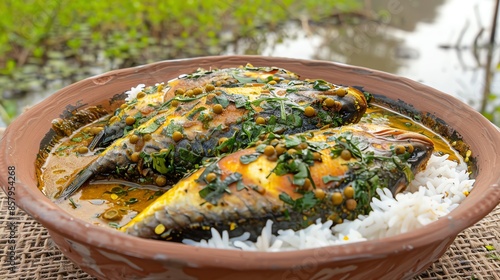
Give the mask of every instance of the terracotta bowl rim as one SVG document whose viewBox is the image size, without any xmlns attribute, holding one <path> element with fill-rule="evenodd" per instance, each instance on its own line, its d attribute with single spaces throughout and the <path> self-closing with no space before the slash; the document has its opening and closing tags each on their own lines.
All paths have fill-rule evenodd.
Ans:
<svg viewBox="0 0 500 280">
<path fill-rule="evenodd" d="M 186 245 L 138 238 L 113 230 L 91 225 L 64 212 L 37 189 L 32 183 L 16 182 L 16 191 L 17 205 L 49 229 L 50 233 L 55 232 L 68 238 L 92 246 L 132 256 L 155 260 L 166 258 L 178 263 L 202 263 L 209 266 L 221 267 L 266 269 L 284 268 L 312 256 L 320 263 L 338 260 L 372 258 L 376 256 L 382 257 L 404 250 L 411 250 L 444 238 L 454 238 L 459 232 L 477 222 L 494 208 L 500 199 L 500 174 L 484 193 L 470 197 L 485 206 L 471 213 L 459 207 L 443 218 L 414 231 L 390 237 L 369 241 L 287 252 L 248 252 L 194 247 Z M 418 83 L 409 79 L 380 71 L 328 61 L 256 56 L 223 56 L 229 58 L 248 62 L 254 58 L 267 59 L 274 63 L 283 60 L 307 64 L 328 64 L 341 69 L 349 69 L 361 72 L 368 71 L 373 75 L 386 79 L 403 83 L 414 84 Z M 111 71 L 85 79 L 67 86 L 33 107 L 41 107 L 56 99 L 59 93 L 64 89 L 102 77 L 137 71 L 146 67 L 153 67 L 175 62 L 221 59 L 220 55 L 216 56 L 161 61 L 145 65 Z M 15 120 L 5 131 L 0 148 L 3 148 L 1 166 L 5 171 L 9 160 L 9 148 L 6 143 L 16 134 L 15 128 L 22 125 L 30 116 L 30 109 Z M 484 127 L 493 134 L 500 144 L 500 133 L 496 127 L 473 109 L 467 106 L 472 117 L 479 118 Z M 424 85 L 419 85 L 433 94 L 444 95 L 453 102 L 463 103 L 454 97 Z M 1 179 L 3 188 L 6 192 L 7 179 L 2 175 Z M 72 230 L 66 230 L 69 223 L 74 226 Z M 249 263 L 250 259 L 259 261 Z"/>
</svg>

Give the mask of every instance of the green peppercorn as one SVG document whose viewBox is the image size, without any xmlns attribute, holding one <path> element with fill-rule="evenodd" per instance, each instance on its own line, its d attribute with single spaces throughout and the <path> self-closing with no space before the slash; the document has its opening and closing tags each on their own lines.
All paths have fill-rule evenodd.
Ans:
<svg viewBox="0 0 500 280">
<path fill-rule="evenodd" d="M 167 181 L 165 176 L 161 175 L 160 175 L 155 178 L 155 184 L 160 187 L 161 187 L 165 186 Z"/>
<path fill-rule="evenodd" d="M 347 187 L 343 189 L 345 190 L 343 192 L 345 197 L 349 199 L 354 197 L 354 188 L 350 186 L 347 186 Z"/>
<path fill-rule="evenodd" d="M 255 124 L 262 125 L 266 123 L 266 122 L 265 118 L 264 118 L 260 116 L 258 117 L 257 117 L 255 121 L 257 123 Z"/>
<path fill-rule="evenodd" d="M 171 105 L 172 107 L 176 107 L 181 103 L 179 101 L 174 99 L 174 100 L 171 101 Z"/>
<path fill-rule="evenodd" d="M 340 155 L 341 158 L 347 161 L 348 159 L 349 161 L 352 157 L 352 155 L 350 151 L 346 149 L 342 150 L 342 151 Z"/>
<path fill-rule="evenodd" d="M 139 141 L 140 137 L 138 135 L 134 134 L 130 136 L 129 141 L 131 144 L 135 144 Z"/>
<path fill-rule="evenodd" d="M 406 148 L 407 152 L 411 154 L 412 152 L 413 154 L 414 149 L 413 145 L 409 144 L 406 146 Z"/>
<path fill-rule="evenodd" d="M 86 154 L 89 150 L 88 147 L 84 146 L 79 146 L 77 150 L 78 152 L 78 153 L 82 154 Z"/>
<path fill-rule="evenodd" d="M 310 179 L 308 178 L 307 177 L 304 181 L 304 183 L 302 187 L 303 190 L 308 191 L 312 189 L 312 183 Z"/>
<path fill-rule="evenodd" d="M 222 105 L 220 104 L 215 104 L 213 107 L 213 109 L 214 113 L 219 114 L 221 114 L 222 113 L 224 109 Z"/>
<path fill-rule="evenodd" d="M 217 176 L 215 173 L 211 172 L 209 173 L 205 176 L 205 180 L 209 183 L 215 180 Z"/>
<path fill-rule="evenodd" d="M 198 95 L 202 93 L 203 93 L 203 89 L 198 87 L 194 89 L 193 90 L 194 95 Z"/>
<path fill-rule="evenodd" d="M 140 159 L 140 154 L 139 152 L 135 152 L 130 155 L 130 160 L 135 163 L 139 161 Z"/>
<path fill-rule="evenodd" d="M 129 117 L 126 117 L 125 121 L 126 125 L 129 125 L 130 126 L 134 124 L 136 120 L 135 119 L 135 118 L 131 116 L 127 116 Z"/>
<path fill-rule="evenodd" d="M 357 204 L 356 200 L 352 199 L 348 199 L 346 202 L 346 209 L 350 211 L 354 211 L 356 209 L 357 205 Z"/>
<path fill-rule="evenodd" d="M 214 85 L 210 84 L 206 84 L 205 87 L 205 91 L 208 92 L 215 90 L 215 89 Z"/>
<path fill-rule="evenodd" d="M 331 98 L 326 98 L 324 102 L 325 106 L 330 108 L 335 106 L 335 100 Z"/>
<path fill-rule="evenodd" d="M 335 90 L 335 94 L 340 97 L 344 97 L 347 93 L 347 90 L 346 89 L 341 87 L 342 88 L 336 88 Z"/>
<path fill-rule="evenodd" d="M 397 145 L 394 149 L 395 153 L 398 155 L 404 154 L 406 152 L 406 148 L 402 145 Z"/>
<path fill-rule="evenodd" d="M 323 189 L 319 189 L 317 188 L 313 190 L 315 197 L 319 200 L 321 200 L 325 198 L 326 194 L 324 190 Z"/>
<path fill-rule="evenodd" d="M 178 131 L 175 131 L 174 133 L 173 131 L 172 138 L 175 142 L 177 142 L 183 139 L 183 137 L 184 137 L 182 133 Z"/>
<path fill-rule="evenodd" d="M 336 205 L 340 205 L 343 201 L 343 197 L 341 193 L 339 192 L 335 192 L 334 194 L 333 192 L 331 199 L 333 204 Z"/>
<path fill-rule="evenodd" d="M 310 117 L 312 117 L 316 115 L 316 111 L 313 107 L 309 106 L 307 106 L 304 110 L 304 112 L 305 116 Z"/>
<path fill-rule="evenodd" d="M 277 154 L 280 155 L 286 152 L 286 149 L 284 145 L 282 144 L 278 144 L 275 149 Z"/>
<path fill-rule="evenodd" d="M 174 94 L 177 95 L 183 95 L 185 93 L 184 89 L 180 88 L 179 88 L 175 90 Z"/>
<path fill-rule="evenodd" d="M 275 154 L 276 152 L 275 148 L 271 145 L 269 145 L 264 148 L 264 153 L 263 151 L 264 155 L 265 155 L 269 157 Z"/>
<path fill-rule="evenodd" d="M 313 159 L 316 161 L 322 161 L 321 153 L 317 152 L 313 152 Z"/>
<path fill-rule="evenodd" d="M 93 127 L 90 129 L 90 133 L 94 135 L 96 135 L 100 133 L 100 132 L 104 130 L 104 128 L 102 127 Z"/>
</svg>

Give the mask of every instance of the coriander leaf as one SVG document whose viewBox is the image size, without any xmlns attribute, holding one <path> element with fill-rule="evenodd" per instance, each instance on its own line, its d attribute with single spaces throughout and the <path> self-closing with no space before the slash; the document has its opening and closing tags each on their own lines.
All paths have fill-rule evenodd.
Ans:
<svg viewBox="0 0 500 280">
<path fill-rule="evenodd" d="M 326 81 L 322 80 L 316 80 L 313 84 L 313 88 L 320 91 L 326 91 L 330 89 L 330 87 L 327 83 Z"/>
<path fill-rule="evenodd" d="M 248 164 L 255 161 L 259 158 L 261 154 L 259 153 L 251 153 L 253 154 L 244 155 L 240 157 L 240 162 L 243 164 Z"/>
<path fill-rule="evenodd" d="M 247 189 L 247 187 L 240 179 L 237 183 L 237 187 L 236 187 L 238 191 L 240 191 L 244 189 Z"/>
<path fill-rule="evenodd" d="M 236 172 L 229 175 L 222 181 L 218 178 L 206 185 L 206 187 L 199 191 L 199 195 L 208 202 L 214 205 L 217 205 L 218 201 L 223 195 L 225 193 L 232 193 L 229 189 L 229 185 L 236 182 L 240 182 L 242 178 L 242 174 Z M 238 184 L 237 187 L 238 189 Z"/>
<path fill-rule="evenodd" d="M 333 181 L 338 182 L 342 181 L 343 179 L 343 177 L 339 176 L 326 175 L 322 177 L 323 183 L 327 184 L 328 183 Z"/>
<path fill-rule="evenodd" d="M 220 104 L 223 108 L 225 108 L 229 105 L 229 101 L 226 96 L 222 95 L 216 95 L 215 98 L 216 103 Z"/>
<path fill-rule="evenodd" d="M 202 158 L 202 156 L 192 151 L 188 150 L 184 148 L 179 148 L 178 150 L 179 154 L 179 158 L 186 162 L 193 164 L 195 164 L 199 162 Z"/>
<path fill-rule="evenodd" d="M 292 136 L 285 136 L 285 144 L 286 148 L 288 148 L 296 146 L 302 143 L 302 139 L 298 138 L 300 137 Z"/>
<path fill-rule="evenodd" d="M 166 119 L 165 117 L 161 117 L 157 119 L 149 124 L 148 126 L 137 129 L 137 133 L 142 134 L 146 134 L 151 133 L 155 131 L 164 123 Z"/>
<path fill-rule="evenodd" d="M 234 95 L 233 97 L 234 99 L 236 109 L 237 108 L 241 108 L 246 107 L 248 101 L 248 97 L 243 95 Z"/>
<path fill-rule="evenodd" d="M 175 131 L 183 132 L 183 126 L 180 124 L 178 124 L 172 120 L 171 121 L 164 129 L 163 128 L 162 134 L 169 137 L 173 137 L 172 136 Z"/>
<path fill-rule="evenodd" d="M 242 75 L 236 74 L 231 75 L 240 83 L 246 84 L 247 83 L 252 83 L 256 81 L 256 79 L 255 78 Z"/>
<path fill-rule="evenodd" d="M 199 107 L 193 110 L 186 116 L 188 120 L 192 120 L 196 114 L 202 111 L 206 110 L 206 107 L 202 107 L 204 106 L 200 107 Z"/>
<path fill-rule="evenodd" d="M 301 197 L 295 200 L 294 200 L 287 194 L 283 192 L 279 195 L 279 199 L 281 200 L 285 203 L 291 206 L 294 211 L 301 212 L 306 211 L 314 207 L 318 202 L 317 198 L 313 192 L 307 192 Z"/>
<path fill-rule="evenodd" d="M 281 192 L 283 193 L 279 194 L 279 199 L 287 204 L 291 205 L 292 207 L 295 203 L 295 202 L 287 193 Z"/>
<path fill-rule="evenodd" d="M 170 149 L 169 152 L 155 153 L 151 154 L 152 161 L 153 165 L 153 168 L 157 171 L 162 174 L 167 174 L 169 170 L 167 166 L 167 158 L 170 153 Z"/>
<path fill-rule="evenodd" d="M 303 123 L 303 119 L 297 114 L 291 114 L 287 116 L 286 117 L 286 124 L 287 126 L 297 128 L 302 127 Z"/>
</svg>

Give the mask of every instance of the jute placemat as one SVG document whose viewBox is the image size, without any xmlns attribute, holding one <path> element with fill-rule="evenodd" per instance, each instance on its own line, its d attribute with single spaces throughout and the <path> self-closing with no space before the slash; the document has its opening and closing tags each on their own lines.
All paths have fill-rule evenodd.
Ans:
<svg viewBox="0 0 500 280">
<path fill-rule="evenodd" d="M 62 254 L 52 241 L 45 228 L 17 207 L 14 211 L 10 211 L 6 194 L 0 190 L 0 279 L 42 279 L 46 280 L 79 279 L 89 280 L 94 278 L 82 271 Z M 500 204 L 495 210 L 477 224 L 459 234 L 454 242 L 444 255 L 427 270 L 415 279 L 495 279 L 500 279 Z M 9 255 L 14 255 L 17 259 L 17 263 L 14 267 L 15 271 L 11 270 Z M 14 230 L 11 226 L 11 222 L 15 222 L 18 226 Z M 15 245 L 15 249 L 10 246 Z"/>
</svg>

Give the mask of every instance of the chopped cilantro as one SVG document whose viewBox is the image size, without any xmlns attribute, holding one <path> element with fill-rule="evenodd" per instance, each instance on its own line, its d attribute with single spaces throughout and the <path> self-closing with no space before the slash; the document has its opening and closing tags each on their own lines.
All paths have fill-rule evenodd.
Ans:
<svg viewBox="0 0 500 280">
<path fill-rule="evenodd" d="M 235 106 L 236 108 L 240 108 L 247 107 L 248 99 L 248 97 L 244 95 L 242 95 L 236 94 L 238 95 L 233 95 Z"/>
<path fill-rule="evenodd" d="M 220 179 L 220 176 L 217 176 L 217 178 L 206 185 L 203 189 L 199 191 L 199 195 L 208 202 L 214 205 L 218 205 L 218 200 L 226 193 L 232 193 L 229 189 L 229 185 L 241 181 L 242 177 L 241 173 L 236 172 L 229 175 L 223 180 Z M 237 188 L 241 188 L 241 185 L 237 185 Z"/>
<path fill-rule="evenodd" d="M 144 127 L 142 127 L 136 130 L 138 134 L 146 134 L 151 133 L 155 131 L 165 122 L 166 118 L 163 116 L 159 118 L 150 123 L 148 126 Z"/>
<path fill-rule="evenodd" d="M 331 182 L 335 181 L 333 182 L 338 182 L 342 181 L 344 177 L 340 176 L 339 176 L 326 175 L 322 177 L 322 179 L 323 183 L 327 184 L 327 183 Z"/>
<path fill-rule="evenodd" d="M 288 148 L 294 147 L 302 143 L 303 141 L 304 140 L 297 136 L 285 136 L 285 146 Z"/>
<path fill-rule="evenodd" d="M 169 172 L 169 168 L 167 166 L 168 158 L 171 151 L 170 149 L 168 152 L 155 153 L 151 154 L 152 161 L 153 167 L 155 170 L 162 174 L 166 174 Z"/>
<path fill-rule="evenodd" d="M 199 107 L 193 110 L 188 114 L 187 114 L 186 118 L 189 120 L 193 120 L 194 116 L 200 112 L 204 111 L 205 109 L 206 111 L 206 107 L 201 106 L 203 107 Z"/>
<path fill-rule="evenodd" d="M 311 191 L 304 193 L 303 196 L 294 200 L 286 193 L 284 192 L 279 195 L 279 199 L 283 201 L 285 203 L 291 206 L 293 210 L 299 212 L 303 212 L 308 210 L 316 206 L 316 205 L 319 201 L 316 197 L 314 193 Z"/>
<path fill-rule="evenodd" d="M 326 81 L 318 79 L 319 80 L 315 80 L 313 84 L 313 88 L 319 91 L 326 91 L 330 89 L 331 88 Z"/>
<path fill-rule="evenodd" d="M 216 103 L 216 104 L 220 104 L 223 108 L 225 108 L 229 105 L 229 101 L 225 95 L 221 94 L 222 95 L 216 95 L 214 99 L 215 99 Z"/>
<path fill-rule="evenodd" d="M 253 154 L 242 155 L 239 160 L 243 164 L 248 164 L 255 161 L 259 158 L 261 154 L 259 153 L 251 153 Z"/>
<path fill-rule="evenodd" d="M 183 127 L 182 125 L 177 123 L 173 120 L 171 120 L 171 122 L 163 129 L 162 134 L 169 137 L 173 137 L 172 136 L 175 131 L 183 132 Z"/>
</svg>

